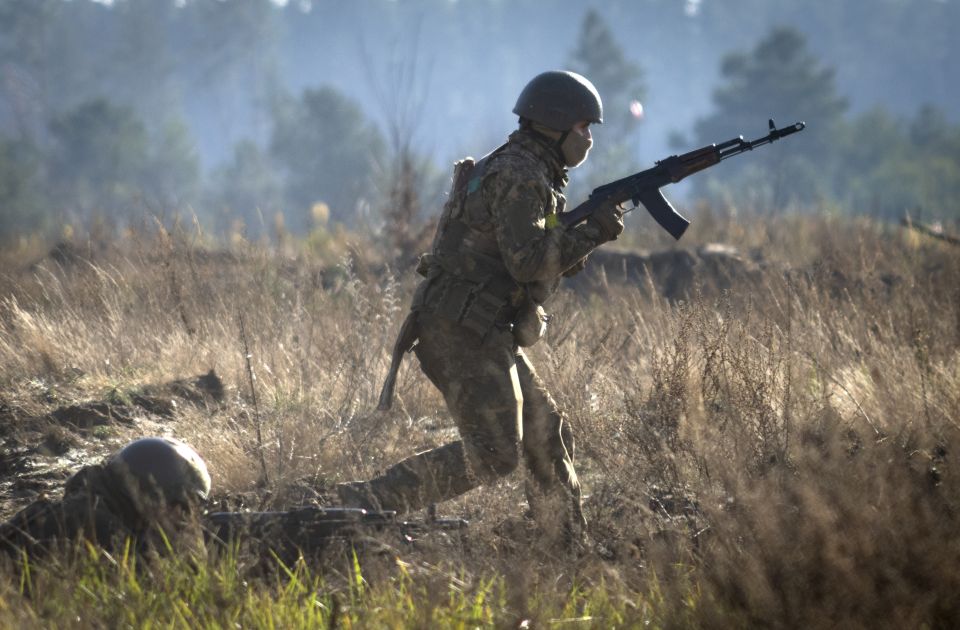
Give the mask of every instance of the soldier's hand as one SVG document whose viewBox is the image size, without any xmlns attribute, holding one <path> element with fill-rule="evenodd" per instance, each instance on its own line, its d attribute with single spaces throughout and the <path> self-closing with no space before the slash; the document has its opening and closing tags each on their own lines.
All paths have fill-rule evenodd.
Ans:
<svg viewBox="0 0 960 630">
<path fill-rule="evenodd" d="M 603 242 L 614 241 L 624 231 L 623 212 L 619 206 L 610 206 L 601 209 L 592 214 L 588 220 L 594 224 L 600 233 Z"/>
</svg>

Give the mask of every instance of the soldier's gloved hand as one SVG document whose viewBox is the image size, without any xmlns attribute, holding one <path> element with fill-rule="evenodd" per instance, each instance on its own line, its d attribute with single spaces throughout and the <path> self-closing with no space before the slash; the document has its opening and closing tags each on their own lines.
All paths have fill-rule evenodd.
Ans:
<svg viewBox="0 0 960 630">
<path fill-rule="evenodd" d="M 591 215 L 586 222 L 594 224 L 598 231 L 602 240 L 599 242 L 606 242 L 616 240 L 624 230 L 623 215 L 623 211 L 617 206 L 609 206 L 598 210 Z"/>
</svg>

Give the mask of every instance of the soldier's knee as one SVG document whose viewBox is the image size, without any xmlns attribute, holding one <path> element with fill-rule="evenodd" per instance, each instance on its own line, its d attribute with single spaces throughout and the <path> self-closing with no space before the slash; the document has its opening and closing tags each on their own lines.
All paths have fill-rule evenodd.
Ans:
<svg viewBox="0 0 960 630">
<path fill-rule="evenodd" d="M 491 481 L 499 477 L 508 475 L 518 468 L 520 459 L 519 452 L 519 444 L 503 442 L 499 444 L 475 445 L 470 450 L 471 458 L 474 470 L 484 481 Z"/>
<path fill-rule="evenodd" d="M 497 476 L 505 476 L 510 474 L 519 466 L 519 459 L 518 448 L 515 446 L 496 453 L 488 463 Z"/>
</svg>

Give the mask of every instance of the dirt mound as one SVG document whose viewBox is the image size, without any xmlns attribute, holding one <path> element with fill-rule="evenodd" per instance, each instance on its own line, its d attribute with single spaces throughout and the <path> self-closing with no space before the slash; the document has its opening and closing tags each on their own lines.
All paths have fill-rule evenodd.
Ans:
<svg viewBox="0 0 960 630">
<path fill-rule="evenodd" d="M 91 260 L 94 256 L 95 250 L 102 251 L 103 246 L 95 247 L 92 243 L 88 243 L 84 246 L 68 241 L 60 241 L 51 247 L 49 251 L 38 260 L 28 266 L 32 269 L 36 269 L 48 261 L 53 263 L 63 269 L 69 269 L 83 262 Z"/>
<path fill-rule="evenodd" d="M 91 402 L 84 404 L 67 406 L 56 409 L 49 414 L 49 418 L 57 423 L 81 430 L 87 430 L 99 426 L 107 426 L 115 423 L 134 424 L 133 415 L 134 411 L 122 405 L 114 405 L 104 402 Z"/>
<path fill-rule="evenodd" d="M 588 293 L 613 283 L 631 284 L 643 290 L 652 288 L 660 295 L 671 301 L 686 299 L 698 292 L 709 295 L 717 293 L 738 284 L 755 280 L 759 275 L 759 267 L 755 262 L 742 255 L 733 247 L 722 244 L 706 244 L 693 251 L 679 249 L 650 253 L 625 252 L 600 248 L 591 254 L 585 270 L 567 281 L 567 286 L 579 293 Z"/>
<path fill-rule="evenodd" d="M 206 409 L 219 407 L 224 402 L 225 388 L 222 380 L 212 369 L 206 374 L 190 379 L 181 379 L 159 386 L 146 386 L 138 392 L 131 395 L 131 402 L 141 408 L 151 413 L 165 417 L 170 417 L 174 415 L 180 402 L 186 402 L 198 407 Z"/>
</svg>

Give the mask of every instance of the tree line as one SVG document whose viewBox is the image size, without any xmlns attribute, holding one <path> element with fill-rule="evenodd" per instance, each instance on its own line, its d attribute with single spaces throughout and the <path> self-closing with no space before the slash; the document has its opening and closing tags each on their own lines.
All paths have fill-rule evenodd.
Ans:
<svg viewBox="0 0 960 630">
<path fill-rule="evenodd" d="M 138 216 L 193 212 L 215 232 L 241 231 L 253 238 L 277 229 L 303 232 L 328 219 L 349 223 L 390 213 L 397 196 L 396 172 L 415 172 L 421 196 L 414 201 L 430 212 L 441 197 L 446 175 L 421 148 L 418 156 L 366 106 L 330 84 L 289 89 L 270 57 L 277 9 L 264 0 L 191 0 L 178 9 L 175 3 L 119 0 L 111 7 L 86 1 L 1 0 L 0 11 L 0 67 L 3 83 L 0 119 L 0 237 L 99 219 L 118 225 Z M 715 60 L 717 80 L 707 114 L 688 130 L 678 130 L 673 144 L 678 151 L 728 139 L 733 133 L 762 134 L 769 115 L 782 124 L 804 119 L 809 128 L 773 153 L 727 163 L 694 180 L 693 194 L 718 202 L 773 212 L 789 207 L 826 207 L 890 218 L 918 210 L 931 218 L 960 219 L 954 200 L 960 190 L 960 128 L 944 109 L 928 104 L 907 115 L 881 106 L 855 110 L 837 82 L 837 74 L 797 28 L 777 26 Z M 642 102 L 657 89 L 647 68 L 631 55 L 606 12 L 587 11 L 563 59 L 556 62 L 593 78 L 607 104 L 607 123 L 596 131 L 597 148 L 581 181 L 593 185 L 641 167 L 632 148 L 651 132 L 643 122 Z M 239 82 L 253 102 L 251 132 L 215 165 L 205 167 L 188 116 L 193 90 L 230 99 L 235 93 Z M 77 33 L 96 27 L 111 34 L 80 54 Z M 193 82 L 173 84 L 171 66 Z M 109 83 L 95 78 L 98 71 L 113 74 Z M 404 169 L 392 168 L 402 150 Z"/>
</svg>

